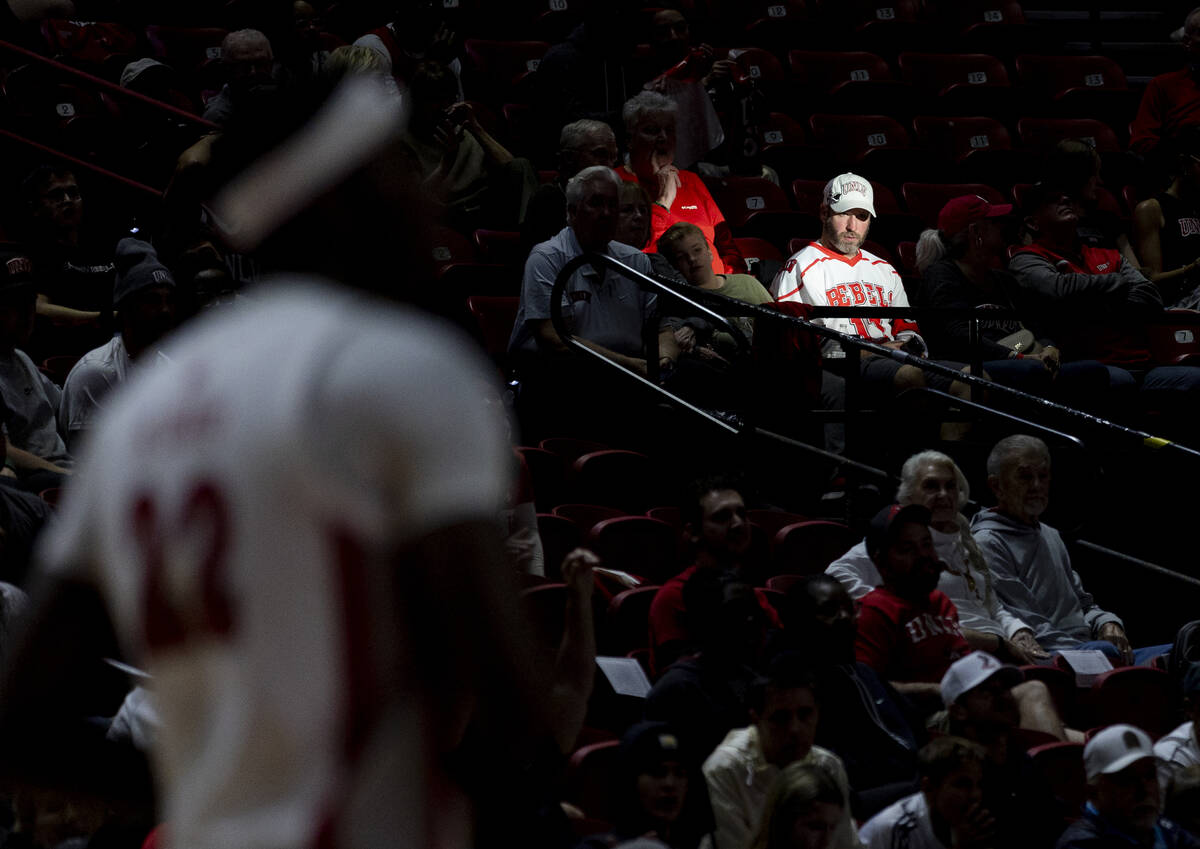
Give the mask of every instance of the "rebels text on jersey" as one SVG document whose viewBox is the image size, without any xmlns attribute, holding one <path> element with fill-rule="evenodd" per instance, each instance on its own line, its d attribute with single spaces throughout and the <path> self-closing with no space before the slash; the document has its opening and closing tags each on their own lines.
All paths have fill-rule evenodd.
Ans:
<svg viewBox="0 0 1200 849">
<path fill-rule="evenodd" d="M 846 307 L 908 307 L 909 303 L 900 276 L 888 262 L 866 251 L 862 251 L 850 258 L 830 250 L 817 242 L 812 242 L 789 259 L 774 281 L 771 290 L 777 301 L 798 301 L 815 306 Z M 903 319 L 856 318 L 822 318 L 822 323 L 834 330 L 851 335 L 876 341 L 889 341 L 900 338 L 900 334 L 917 332 L 917 323 Z"/>
</svg>

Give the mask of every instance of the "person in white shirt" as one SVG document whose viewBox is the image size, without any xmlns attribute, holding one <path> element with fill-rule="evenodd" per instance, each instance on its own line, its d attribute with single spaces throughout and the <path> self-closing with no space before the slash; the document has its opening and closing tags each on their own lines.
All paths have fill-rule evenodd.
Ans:
<svg viewBox="0 0 1200 849">
<path fill-rule="evenodd" d="M 986 754 L 981 746 L 958 737 L 946 736 L 931 741 L 920 752 L 921 791 L 898 801 L 869 820 L 860 830 L 860 836 L 868 849 L 964 849 L 975 846 L 987 846 L 996 823 L 983 805 L 983 770 Z"/>
<path fill-rule="evenodd" d="M 917 504 L 930 508 L 932 516 L 930 529 L 938 557 L 946 566 L 939 579 L 938 588 L 949 597 L 957 609 L 964 636 L 972 647 L 1023 664 L 1035 663 L 1049 656 L 1038 644 L 1031 629 L 999 600 L 994 591 L 992 577 L 986 561 L 970 533 L 968 520 L 959 512 L 969 500 L 969 486 L 963 473 L 949 456 L 937 451 L 923 451 L 909 457 L 903 465 L 896 497 L 900 505 Z M 826 573 L 838 579 L 854 599 L 860 598 L 882 583 L 878 570 L 867 554 L 864 540 L 826 568 Z"/>
<path fill-rule="evenodd" d="M 841 790 L 843 801 L 842 813 L 831 846 L 835 849 L 854 849 L 860 845 L 850 814 L 848 779 L 840 759 L 830 751 L 813 745 L 819 716 L 819 710 L 811 677 L 794 656 L 784 654 L 773 660 L 766 679 L 755 686 L 751 711 L 752 725 L 732 730 L 704 763 L 702 769 L 709 791 L 716 827 L 715 837 L 717 848 L 747 847 L 758 829 L 769 791 L 783 767 L 796 762 L 813 765 L 827 773 Z"/>
<path fill-rule="evenodd" d="M 1175 775 L 1189 768 L 1200 766 L 1200 698 L 1200 663 L 1193 663 L 1188 666 L 1182 681 L 1183 712 L 1187 718 L 1185 722 L 1157 741 L 1153 748 L 1158 764 L 1158 771 L 1160 783 L 1165 793 Z"/>
</svg>

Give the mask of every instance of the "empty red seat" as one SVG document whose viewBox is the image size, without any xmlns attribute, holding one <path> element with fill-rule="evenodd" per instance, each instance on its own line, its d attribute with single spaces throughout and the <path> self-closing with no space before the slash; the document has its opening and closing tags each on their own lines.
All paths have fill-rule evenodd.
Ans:
<svg viewBox="0 0 1200 849">
<path fill-rule="evenodd" d="M 474 242 L 484 260 L 490 263 L 509 265 L 524 265 L 524 257 L 520 232 L 484 229 L 476 229 L 473 234 Z"/>
<path fill-rule="evenodd" d="M 910 146 L 909 136 L 902 125 L 894 119 L 885 115 L 836 115 L 824 113 L 817 113 L 810 116 L 810 124 L 817 141 L 837 152 L 848 161 L 857 161 L 873 150 L 890 147 L 906 148 Z"/>
<path fill-rule="evenodd" d="M 1170 675 L 1162 670 L 1143 666 L 1117 668 L 1098 677 L 1092 685 L 1093 706 L 1098 724 L 1104 726 L 1120 723 L 1128 723 L 1139 727 L 1155 739 L 1170 731 L 1174 724 Z"/>
<path fill-rule="evenodd" d="M 595 743 L 581 747 L 573 753 L 567 764 L 565 798 L 579 807 L 589 818 L 611 822 L 621 813 L 614 803 L 614 792 L 621 780 L 619 753 L 619 741 L 614 740 Z"/>
<path fill-rule="evenodd" d="M 502 358 L 506 355 L 509 341 L 519 308 L 519 298 L 472 295 L 467 298 L 467 308 L 476 321 L 485 349 L 493 358 Z"/>
<path fill-rule="evenodd" d="M 662 501 L 658 474 L 649 458 L 637 452 L 621 450 L 605 450 L 583 455 L 575 460 L 571 468 L 572 486 L 578 501 L 616 507 L 631 513 L 639 514 Z"/>
<path fill-rule="evenodd" d="M 601 649 L 605 654 L 615 656 L 628 656 L 629 652 L 649 647 L 648 623 L 650 607 L 660 585 L 644 585 L 617 593 L 609 603 L 601 630 Z"/>
<path fill-rule="evenodd" d="M 146 36 L 155 57 L 182 73 L 187 74 L 220 61 L 222 57 L 222 43 L 228 31 L 222 28 L 208 27 L 185 27 L 161 25 L 147 25 Z"/>
<path fill-rule="evenodd" d="M 962 117 L 918 116 L 913 122 L 917 137 L 921 144 L 957 162 L 981 151 L 1012 150 L 1012 140 L 1007 128 L 992 117 Z"/>
<path fill-rule="evenodd" d="M 847 526 L 836 522 L 818 520 L 798 523 L 783 527 L 775 534 L 772 544 L 772 566 L 774 574 L 792 574 L 803 575 L 823 572 L 827 566 L 855 545 L 860 539 Z"/>
<path fill-rule="evenodd" d="M 570 519 L 550 513 L 537 513 L 538 532 L 542 544 L 545 575 L 552 580 L 561 580 L 561 564 L 566 555 L 581 544 L 583 535 L 577 525 Z"/>
<path fill-rule="evenodd" d="M 781 262 L 784 258 L 779 249 L 769 241 L 755 237 L 736 237 L 735 241 L 743 257 L 749 263 L 767 260 Z"/>
<path fill-rule="evenodd" d="M 782 527 L 792 524 L 809 521 L 809 517 L 794 513 L 780 510 L 760 509 L 747 510 L 746 518 L 766 531 L 772 539 Z"/>
<path fill-rule="evenodd" d="M 469 76 L 473 78 L 485 99 L 497 102 L 527 102 L 533 76 L 550 45 L 547 41 L 508 41 L 472 38 L 464 41 L 464 50 L 471 65 Z"/>
<path fill-rule="evenodd" d="M 767 179 L 756 177 L 726 177 L 705 179 L 705 183 L 731 228 L 738 229 L 745 227 L 752 217 L 760 213 L 792 212 L 786 194 L 779 186 Z"/>
<path fill-rule="evenodd" d="M 605 567 L 626 572 L 656 583 L 664 582 L 677 573 L 677 548 L 678 532 L 670 524 L 644 516 L 625 516 L 603 520 L 593 526 L 586 539 L 586 544 L 599 555 Z"/>
<path fill-rule="evenodd" d="M 604 520 L 623 516 L 628 514 L 616 508 L 601 505 L 580 503 L 567 503 L 556 505 L 552 511 L 556 515 L 568 519 L 577 525 L 582 534 L 586 535 L 594 525 Z"/>
<path fill-rule="evenodd" d="M 1005 66 L 998 58 L 985 54 L 946 54 L 910 52 L 900 54 L 898 60 L 903 78 L 932 99 L 922 111 L 953 115 L 983 115 L 1010 120 L 1016 116 L 1018 101 L 1009 81 Z"/>
<path fill-rule="evenodd" d="M 598 451 L 608 450 L 611 446 L 589 440 L 572 437 L 550 437 L 543 439 L 539 442 L 539 447 L 545 450 L 550 451 L 560 456 L 569 465 L 582 455 Z"/>
<path fill-rule="evenodd" d="M 1067 804 L 1069 811 L 1080 812 L 1087 797 L 1087 784 L 1083 761 L 1084 744 L 1069 742 L 1056 742 L 1033 747 L 1028 752 L 1034 766 L 1043 777 L 1056 796 Z"/>
<path fill-rule="evenodd" d="M 665 522 L 678 530 L 682 529 L 683 523 L 682 510 L 676 506 L 662 506 L 648 509 L 645 515 L 652 518 Z"/>
<path fill-rule="evenodd" d="M 759 142 L 764 150 L 786 145 L 803 145 L 806 141 L 806 135 L 803 125 L 783 112 L 773 112 L 768 115 L 768 120 L 759 127 Z"/>
<path fill-rule="evenodd" d="M 1023 54 L 1016 57 L 1016 69 L 1021 83 L 1030 91 L 1041 95 L 1050 104 L 1048 114 L 1101 118 L 1122 127 L 1128 124 L 1137 108 L 1138 100 L 1137 94 L 1129 90 L 1124 72 L 1119 64 L 1105 56 L 1074 56 Z"/>
<path fill-rule="evenodd" d="M 928 227 L 936 228 L 938 216 L 942 209 L 949 200 L 964 195 L 976 195 L 993 204 L 1005 203 L 1004 194 L 989 185 L 975 183 L 949 184 L 917 183 L 904 183 L 900 190 L 910 211 L 924 221 Z"/>
<path fill-rule="evenodd" d="M 1200 323 L 1181 323 L 1177 324 L 1148 324 L 1151 350 L 1155 361 L 1164 364 L 1185 365 L 1200 365 Z M 1166 311 L 1168 316 L 1174 314 L 1191 318 L 1200 317 L 1200 311 L 1179 309 Z"/>
</svg>

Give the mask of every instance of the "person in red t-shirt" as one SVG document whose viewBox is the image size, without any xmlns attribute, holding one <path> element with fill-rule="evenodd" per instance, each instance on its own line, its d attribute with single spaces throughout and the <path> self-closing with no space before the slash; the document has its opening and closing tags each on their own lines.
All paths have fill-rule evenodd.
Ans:
<svg viewBox="0 0 1200 849">
<path fill-rule="evenodd" d="M 936 587 L 944 565 L 938 560 L 930 531 L 931 512 L 921 505 L 892 505 L 881 510 L 871 521 L 866 538 L 868 553 L 880 572 L 884 584 L 863 597 L 859 614 L 855 649 L 857 661 L 872 667 L 882 678 L 891 682 L 900 692 L 941 705 L 939 682 L 952 662 L 971 651 L 962 633 L 954 604 Z"/>
<path fill-rule="evenodd" d="M 726 220 L 698 174 L 675 167 L 677 105 L 669 98 L 657 92 L 643 91 L 625 103 L 622 113 L 627 135 L 628 162 L 617 170 L 623 180 L 641 183 L 653 203 L 651 237 L 644 251 L 655 253 L 658 239 L 672 224 L 684 221 L 694 224 L 701 229 L 710 245 L 715 273 L 747 273 L 747 267 Z"/>
<path fill-rule="evenodd" d="M 746 507 L 737 480 L 720 476 L 701 479 L 693 485 L 693 496 L 684 507 L 685 530 L 697 552 L 693 564 L 666 582 L 655 595 L 650 608 L 649 621 L 652 669 L 660 672 L 681 656 L 695 650 L 694 642 L 685 621 L 684 584 L 700 570 L 739 571 L 751 544 L 751 529 L 746 517 Z M 771 627 L 782 627 L 776 609 L 758 592 L 759 603 Z"/>
</svg>

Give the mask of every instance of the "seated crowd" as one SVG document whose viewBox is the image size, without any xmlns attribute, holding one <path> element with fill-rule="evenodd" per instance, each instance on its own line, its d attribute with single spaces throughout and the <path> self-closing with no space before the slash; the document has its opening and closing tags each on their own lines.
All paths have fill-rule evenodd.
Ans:
<svg viewBox="0 0 1200 849">
<path fill-rule="evenodd" d="M 80 166 L 55 163 L 32 169 L 18 188 L 22 207 L 0 258 L 0 409 L 5 455 L 0 492 L 0 633 L 20 611 L 32 577 L 35 544 L 111 396 L 123 382 L 171 355 L 172 331 L 200 311 L 239 309 L 243 289 L 273 269 L 223 242 L 207 201 L 228 176 L 225 158 L 243 133 L 266 132 L 289 89 L 365 75 L 408 106 L 408 124 L 395 146 L 403 180 L 438 211 L 438 223 L 466 239 L 481 231 L 505 231 L 519 247 L 521 276 L 504 362 L 521 443 L 567 434 L 617 445 L 636 440 L 641 393 L 656 385 L 728 421 L 765 403 L 747 376 L 773 355 L 809 360 L 785 409 L 845 411 L 849 382 L 861 404 L 886 411 L 908 389 L 968 401 L 975 376 L 1135 426 L 1146 411 L 1171 413 L 1165 429 L 1190 434 L 1200 407 L 1200 367 L 1163 356 L 1153 339 L 1168 310 L 1200 308 L 1200 107 L 1193 77 L 1154 84 L 1138 116 L 1134 144 L 1172 163 L 1161 192 L 1137 204 L 1130 233 L 1096 209 L 1100 156 L 1081 141 L 1062 142 L 1015 206 L 969 195 L 950 198 L 915 247 L 915 267 L 898 269 L 867 242 L 883 211 L 871 173 L 825 173 L 817 220 L 774 262 L 751 257 L 715 199 L 711 181 L 747 164 L 719 140 L 742 139 L 725 100 L 742 84 L 736 64 L 690 38 L 684 4 L 649 16 L 650 51 L 632 58 L 601 45 L 621 28 L 591 5 L 582 24 L 544 57 L 534 76 L 539 138 L 511 150 L 488 123 L 456 40 L 431 4 L 408 8 L 332 52 L 278 46 L 256 29 L 229 33 L 203 118 L 213 126 L 178 150 L 159 219 L 117 239 L 85 211 L 94 201 Z M 1051 505 L 1051 448 L 1036 436 L 1016 433 L 989 444 L 985 467 L 970 470 L 939 450 L 919 450 L 900 466 L 896 498 L 862 525 L 862 541 L 780 591 L 762 585 L 747 481 L 738 476 L 700 478 L 679 508 L 679 542 L 691 560 L 659 586 L 646 612 L 640 669 L 650 689 L 596 726 L 601 684 L 595 641 L 600 590 L 653 583 L 578 547 L 555 563 L 543 558 L 527 473 L 508 510 L 510 566 L 533 586 L 561 577 L 566 597 L 554 660 L 556 727 L 519 754 L 461 732 L 447 759 L 466 779 L 513 774 L 512 787 L 470 786 L 480 844 L 691 849 L 994 849 L 1013 847 L 1200 849 L 1200 668 L 1144 636 L 1088 593 L 1060 532 L 1041 519 Z M 1049 684 L 1076 652 L 1111 668 L 1170 666 L 1181 715 L 1157 717 L 1167 735 L 1120 722 L 1100 728 Z M 0 816 L 5 846 L 141 845 L 94 840 L 104 816 L 64 812 L 63 840 L 29 836 L 29 820 L 53 820 L 56 798 L 13 795 L 14 816 Z M 110 737 L 145 751 L 156 739 L 153 682 L 132 691 L 115 719 L 101 721 Z M 605 809 L 589 809 L 574 785 L 589 745 L 611 749 Z M 773 314 L 806 317 L 830 332 L 777 352 L 765 325 Z M 458 302 L 416 269 L 409 299 L 461 319 Z M 970 428 L 920 408 L 921 444 L 964 439 Z M 950 313 L 811 316 L 815 308 L 949 307 Z M 1045 752 L 1070 752 L 1084 795 L 1045 764 Z M 831 417 L 820 428 L 826 457 L 846 453 L 844 427 Z M 727 321 L 638 282 L 650 275 L 727 317 Z M 995 506 L 973 504 L 966 471 L 985 475 Z M 1187 50 L 1200 50 L 1200 13 L 1185 22 Z M 297 27 L 314 26 L 312 5 L 294 3 Z M 973 328 L 964 310 L 1000 310 Z M 780 182 L 772 167 L 753 161 L 753 175 Z M 538 175 L 549 150 L 558 170 Z"/>
</svg>

